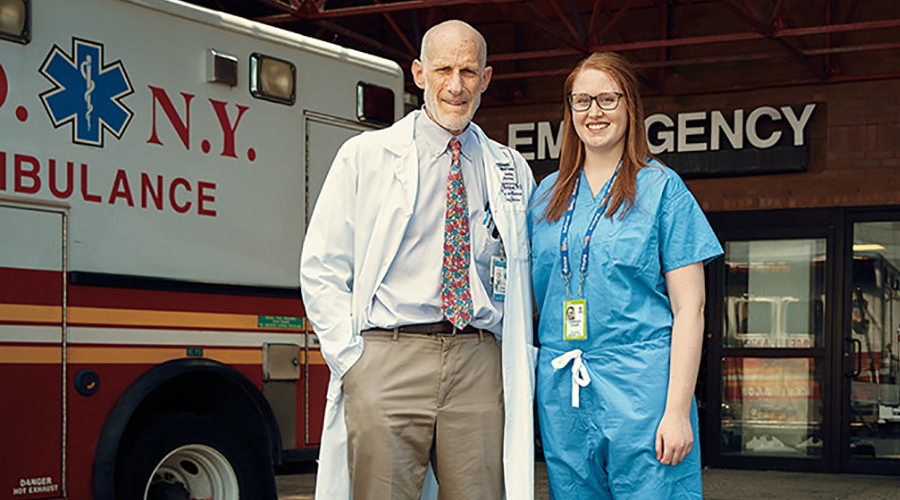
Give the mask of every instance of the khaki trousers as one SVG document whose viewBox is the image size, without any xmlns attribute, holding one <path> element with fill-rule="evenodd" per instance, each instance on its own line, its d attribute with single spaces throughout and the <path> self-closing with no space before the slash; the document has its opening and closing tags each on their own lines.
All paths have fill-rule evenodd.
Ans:
<svg viewBox="0 0 900 500">
<path fill-rule="evenodd" d="M 429 460 L 431 460 L 439 485 L 439 500 L 500 500 L 503 481 L 502 452 L 504 421 L 500 345 L 489 332 L 451 337 L 372 330 L 364 332 L 365 346 L 362 356 L 344 376 L 345 416 L 348 434 L 348 456 L 353 500 L 419 500 Z"/>
</svg>

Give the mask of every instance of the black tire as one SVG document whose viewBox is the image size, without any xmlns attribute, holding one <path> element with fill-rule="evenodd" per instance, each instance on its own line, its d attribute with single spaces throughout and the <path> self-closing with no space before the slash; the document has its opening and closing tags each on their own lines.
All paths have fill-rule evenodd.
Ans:
<svg viewBox="0 0 900 500">
<path fill-rule="evenodd" d="M 211 483 L 220 484 L 222 479 L 232 486 L 223 489 L 231 492 L 225 499 L 234 500 L 236 493 L 243 499 L 257 499 L 263 496 L 261 486 L 264 482 L 254 466 L 256 456 L 241 438 L 241 434 L 224 423 L 209 416 L 192 413 L 170 413 L 153 419 L 131 434 L 118 455 L 116 466 L 116 498 L 120 500 L 173 500 L 183 498 L 198 498 L 196 491 L 189 492 L 191 482 L 203 483 L 208 477 Z M 233 481 L 237 481 L 237 492 L 233 490 Z M 148 484 L 150 488 L 146 496 Z"/>
</svg>

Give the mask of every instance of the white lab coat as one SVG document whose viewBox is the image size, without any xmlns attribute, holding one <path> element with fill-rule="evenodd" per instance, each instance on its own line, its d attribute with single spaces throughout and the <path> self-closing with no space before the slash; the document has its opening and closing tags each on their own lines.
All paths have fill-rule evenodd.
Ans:
<svg viewBox="0 0 900 500">
<path fill-rule="evenodd" d="M 325 360 L 331 371 L 320 451 L 316 490 L 316 500 L 351 500 L 341 378 L 359 358 L 365 346 L 360 332 L 366 309 L 397 252 L 415 204 L 418 182 L 418 156 L 413 134 L 414 111 L 389 128 L 363 133 L 348 140 L 340 149 L 327 176 L 305 236 L 301 260 L 301 288 L 307 316 L 317 334 Z M 533 345 L 529 239 L 525 214 L 535 184 L 530 170 L 520 153 L 487 138 L 480 128 L 471 124 L 483 152 L 486 185 L 493 216 L 506 250 L 508 281 L 502 328 L 502 368 L 505 410 L 504 460 L 505 498 L 509 500 L 533 500 L 533 405 L 535 349 Z M 429 473 L 422 499 L 437 498 L 433 475 Z"/>
</svg>

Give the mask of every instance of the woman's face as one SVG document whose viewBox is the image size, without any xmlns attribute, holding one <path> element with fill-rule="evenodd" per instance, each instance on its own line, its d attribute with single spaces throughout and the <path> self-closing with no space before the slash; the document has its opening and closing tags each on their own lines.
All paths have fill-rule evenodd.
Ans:
<svg viewBox="0 0 900 500">
<path fill-rule="evenodd" d="M 624 143 L 628 126 L 628 116 L 627 107 L 624 101 L 624 97 L 619 98 L 615 110 L 602 110 L 597 101 L 604 102 L 604 107 L 610 107 L 612 96 L 606 95 L 589 102 L 591 107 L 584 111 L 576 111 L 572 109 L 572 122 L 576 132 L 585 146 L 587 153 L 606 153 L 624 151 Z M 622 90 L 616 82 L 604 71 L 593 69 L 585 69 L 578 74 L 573 82 L 571 94 L 587 94 L 592 97 L 601 94 L 614 93 L 623 94 Z"/>
</svg>

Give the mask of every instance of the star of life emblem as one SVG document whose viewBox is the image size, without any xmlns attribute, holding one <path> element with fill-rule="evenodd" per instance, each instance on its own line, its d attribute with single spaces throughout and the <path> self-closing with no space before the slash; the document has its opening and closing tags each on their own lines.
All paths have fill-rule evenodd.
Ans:
<svg viewBox="0 0 900 500">
<path fill-rule="evenodd" d="M 134 91 L 120 60 L 104 66 L 103 44 L 74 38 L 71 56 L 55 45 L 40 68 L 40 73 L 54 84 L 54 88 L 39 95 L 55 128 L 69 123 L 73 124 L 73 143 L 103 147 L 104 129 L 112 133 L 117 139 L 121 138 L 133 114 L 120 100 Z"/>
</svg>

